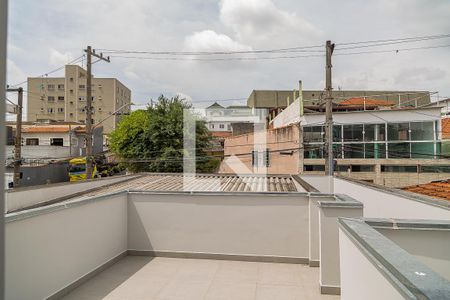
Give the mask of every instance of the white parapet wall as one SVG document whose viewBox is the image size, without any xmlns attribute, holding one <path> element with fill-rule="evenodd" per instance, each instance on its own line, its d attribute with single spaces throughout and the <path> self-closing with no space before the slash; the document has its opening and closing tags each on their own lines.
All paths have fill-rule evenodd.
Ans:
<svg viewBox="0 0 450 300">
<path fill-rule="evenodd" d="M 10 212 L 41 203 L 43 203 L 54 200 L 59 198 L 97 188 L 111 184 L 116 183 L 136 177 L 131 175 L 127 175 L 125 176 L 115 176 L 98 179 L 94 179 L 87 181 L 68 182 L 20 188 L 15 190 L 8 190 L 5 194 L 5 208 L 6 212 Z"/>
<path fill-rule="evenodd" d="M 44 299 L 52 295 L 123 253 L 127 250 L 127 193 L 120 193 L 95 200 L 85 200 L 78 202 L 39 208 L 32 212 L 28 211 L 7 215 L 5 226 L 6 246 L 6 264 L 5 268 L 6 280 L 6 299 Z"/>
<path fill-rule="evenodd" d="M 233 256 L 273 257 L 291 259 L 295 261 L 307 263 L 309 254 L 309 219 L 308 215 L 309 199 L 308 195 L 299 193 L 285 194 L 253 193 L 249 194 L 190 193 L 168 194 L 136 193 L 130 192 L 129 197 L 128 233 L 129 249 L 140 251 L 182 253 L 203 253 Z"/>
<path fill-rule="evenodd" d="M 450 298 L 450 286 L 448 266 L 450 259 L 448 253 L 448 246 L 450 227 L 450 221 L 416 220 L 388 219 L 356 219 L 340 218 L 339 223 L 340 255 L 341 269 L 341 300 L 374 299 L 423 299 L 438 300 Z M 447 247 L 445 250 L 435 249 L 440 247 Z"/>
<path fill-rule="evenodd" d="M 414 219 L 450 220 L 450 206 L 448 201 L 431 200 L 419 195 L 415 195 L 407 196 L 407 192 L 395 191 L 391 189 L 382 187 L 375 187 L 369 184 L 365 184 L 340 178 L 334 178 L 334 193 L 340 193 L 345 194 L 363 203 L 364 207 L 364 217 L 369 218 L 391 218 Z"/>
<path fill-rule="evenodd" d="M 341 300 L 381 300 L 397 300 L 405 298 L 395 289 L 387 278 L 382 275 L 376 267 L 361 251 L 353 242 L 350 238 L 339 229 L 340 260 L 341 292 Z"/>
</svg>

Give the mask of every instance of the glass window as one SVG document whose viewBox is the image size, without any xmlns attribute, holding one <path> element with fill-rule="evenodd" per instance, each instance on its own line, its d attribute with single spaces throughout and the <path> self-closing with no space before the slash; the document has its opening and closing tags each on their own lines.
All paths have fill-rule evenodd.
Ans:
<svg viewBox="0 0 450 300">
<path fill-rule="evenodd" d="M 345 159 L 350 158 L 364 158 L 364 144 L 344 144 L 343 148 L 344 150 L 344 157 Z"/>
<path fill-rule="evenodd" d="M 350 165 L 339 165 L 338 163 L 336 171 L 341 172 L 348 172 L 348 169 L 350 169 Z"/>
<path fill-rule="evenodd" d="M 409 140 L 409 123 L 392 123 L 388 124 L 388 140 L 390 141 Z"/>
<path fill-rule="evenodd" d="M 307 159 L 316 159 L 323 158 L 323 145 L 305 145 L 304 152 L 304 158 Z"/>
<path fill-rule="evenodd" d="M 342 158 L 342 145 L 340 144 L 333 144 L 333 157 L 336 158 Z"/>
<path fill-rule="evenodd" d="M 352 125 L 343 125 L 343 135 L 344 141 L 362 141 L 363 139 L 363 125 L 361 124 L 356 124 Z"/>
<path fill-rule="evenodd" d="M 48 96 L 47 100 L 50 102 L 54 102 L 55 101 L 55 97 L 53 96 Z"/>
<path fill-rule="evenodd" d="M 420 172 L 429 173 L 450 173 L 450 166 L 445 166 L 431 165 L 424 165 L 420 166 Z"/>
<path fill-rule="evenodd" d="M 304 137 L 304 141 L 305 143 L 318 142 L 323 142 L 324 131 L 323 126 L 304 126 L 306 127 L 303 127 L 304 134 L 303 132 Z"/>
<path fill-rule="evenodd" d="M 374 165 L 352 165 L 351 167 L 351 171 L 354 172 L 373 172 L 374 170 Z"/>
<path fill-rule="evenodd" d="M 333 141 L 336 142 L 341 142 L 342 140 L 342 126 L 340 125 L 334 125 L 333 128 Z"/>
<path fill-rule="evenodd" d="M 365 141 L 385 141 L 385 124 L 366 124 L 365 126 L 364 124 L 364 129 L 365 133 L 364 138 Z"/>
<path fill-rule="evenodd" d="M 27 138 L 26 141 L 26 145 L 31 145 L 36 146 L 34 145 L 39 145 L 39 138 Z"/>
<path fill-rule="evenodd" d="M 47 87 L 49 91 L 53 91 L 55 89 L 55 85 L 53 84 L 48 84 Z"/>
<path fill-rule="evenodd" d="M 432 142 L 417 142 L 415 143 L 411 143 L 411 157 L 414 158 L 424 158 L 433 159 L 434 157 L 434 143 Z"/>
<path fill-rule="evenodd" d="M 411 140 L 433 140 L 433 129 L 434 125 L 433 122 L 412 122 L 411 124 L 410 122 L 411 136 Z"/>
<path fill-rule="evenodd" d="M 410 173 L 417 173 L 417 166 L 409 166 L 391 165 L 382 165 L 381 168 L 381 172 L 393 172 Z"/>
<path fill-rule="evenodd" d="M 58 96 L 58 101 L 64 101 L 64 96 Z"/>
<path fill-rule="evenodd" d="M 388 158 L 410 158 L 410 145 L 412 145 L 408 142 L 409 143 L 389 143 L 388 146 Z"/>
<path fill-rule="evenodd" d="M 64 90 L 64 84 L 58 84 L 58 90 Z"/>
<path fill-rule="evenodd" d="M 365 158 L 380 159 L 382 159 L 386 157 L 386 144 L 384 143 L 366 143 L 365 146 Z"/>
<path fill-rule="evenodd" d="M 304 171 L 318 171 L 322 172 L 325 171 L 325 166 L 323 165 L 304 165 Z"/>
<path fill-rule="evenodd" d="M 50 145 L 53 146 L 63 146 L 63 138 L 51 138 L 50 141 Z"/>
</svg>

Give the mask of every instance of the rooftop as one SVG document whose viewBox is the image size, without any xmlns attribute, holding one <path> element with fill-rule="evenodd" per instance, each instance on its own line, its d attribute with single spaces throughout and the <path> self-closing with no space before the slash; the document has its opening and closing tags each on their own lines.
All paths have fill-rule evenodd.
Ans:
<svg viewBox="0 0 450 300">
<path fill-rule="evenodd" d="M 7 214 L 5 218 L 6 292 L 7 299 L 98 299 L 337 299 L 340 292 L 347 299 L 441 299 L 450 293 L 450 254 L 447 250 L 450 243 L 450 202 L 338 177 L 312 176 L 267 175 L 161 174 L 148 174 L 114 177 L 88 181 L 18 189 L 5 195 L 6 206 L 26 207 Z M 42 205 L 26 208 L 32 201 Z"/>
<path fill-rule="evenodd" d="M 337 104 L 343 106 L 353 105 L 374 106 L 392 106 L 396 105 L 395 103 L 388 101 L 377 99 L 369 99 L 361 97 L 352 97 L 354 98 L 349 98 L 341 101 Z"/>
<path fill-rule="evenodd" d="M 442 135 L 442 139 L 450 139 L 450 118 L 442 118 L 441 123 Z"/>
<path fill-rule="evenodd" d="M 441 199 L 449 200 L 450 202 L 450 179 L 446 180 L 438 181 L 434 181 L 429 183 L 416 185 L 403 188 L 403 190 L 433 197 Z"/>
<path fill-rule="evenodd" d="M 319 279 L 319 273 L 317 268 L 310 268 L 306 265 L 279 263 L 249 262 L 241 261 L 194 259 L 135 256 L 127 256 L 122 259 L 63 298 L 67 300 L 76 299 L 169 299 L 177 300 L 200 299 L 210 300 L 215 299 L 251 300 L 256 299 L 265 299 L 270 300 L 283 299 L 339 299 L 339 296 L 321 295 L 316 283 Z"/>
</svg>

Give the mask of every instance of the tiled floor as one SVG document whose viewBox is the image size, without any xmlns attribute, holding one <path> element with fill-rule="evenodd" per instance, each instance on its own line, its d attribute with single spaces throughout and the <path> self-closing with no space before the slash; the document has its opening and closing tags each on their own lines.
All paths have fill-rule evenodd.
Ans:
<svg viewBox="0 0 450 300">
<path fill-rule="evenodd" d="M 319 291 L 319 269 L 304 265 L 212 260 L 161 258 L 153 258 L 138 256 L 128 256 L 123 259 L 81 286 L 63 299 L 69 300 L 76 299 L 82 300 L 91 299 L 135 299 L 202 300 L 247 300 L 251 299 L 266 300 L 327 299 L 339 299 L 339 296 L 321 295 Z"/>
</svg>

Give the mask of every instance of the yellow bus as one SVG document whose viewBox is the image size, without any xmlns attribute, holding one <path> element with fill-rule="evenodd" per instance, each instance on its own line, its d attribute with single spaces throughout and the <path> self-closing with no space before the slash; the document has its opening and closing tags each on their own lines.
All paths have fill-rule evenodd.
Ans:
<svg viewBox="0 0 450 300">
<path fill-rule="evenodd" d="M 81 157 L 79 158 L 75 158 L 70 160 L 69 163 L 69 175 L 70 181 L 77 181 L 86 180 L 86 157 Z M 99 177 L 99 175 L 97 171 L 97 167 L 95 163 L 93 163 L 93 169 L 91 178 L 95 178 Z"/>
</svg>

